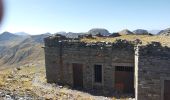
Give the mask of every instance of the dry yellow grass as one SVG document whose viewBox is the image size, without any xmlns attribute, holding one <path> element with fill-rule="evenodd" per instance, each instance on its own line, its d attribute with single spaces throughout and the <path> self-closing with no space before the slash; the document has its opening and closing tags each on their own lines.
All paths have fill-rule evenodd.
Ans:
<svg viewBox="0 0 170 100">
<path fill-rule="evenodd" d="M 13 68 L 5 69 L 0 71 L 0 88 L 3 89 L 9 90 L 12 91 L 21 91 L 20 93 L 24 92 L 28 90 L 31 90 L 35 87 L 32 84 L 32 80 L 35 76 L 35 73 L 42 73 L 44 76 L 41 77 L 44 78 L 45 78 L 45 73 L 44 75 L 45 72 L 44 67 L 36 67 L 33 66 L 29 67 L 23 67 L 19 68 L 19 71 L 17 68 Z"/>
<path fill-rule="evenodd" d="M 140 39 L 141 40 L 143 45 L 146 45 L 148 43 L 155 42 L 159 42 L 163 45 L 166 46 L 170 46 L 170 36 L 155 36 L 141 35 L 122 35 L 124 36 L 116 37 L 106 37 L 108 38 L 104 37 L 97 37 L 93 39 L 89 39 L 85 38 L 81 40 L 81 41 L 89 43 L 92 42 L 102 42 L 100 41 L 107 42 L 114 42 L 118 39 L 128 40 L 129 41 L 133 41 L 137 39 Z"/>
</svg>

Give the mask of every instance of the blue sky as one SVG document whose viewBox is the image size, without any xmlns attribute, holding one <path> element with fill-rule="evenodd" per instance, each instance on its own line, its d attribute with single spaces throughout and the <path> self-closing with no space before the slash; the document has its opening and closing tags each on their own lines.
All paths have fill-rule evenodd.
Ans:
<svg viewBox="0 0 170 100">
<path fill-rule="evenodd" d="M 32 34 L 37 34 L 49 32 L 54 33 L 59 31 L 74 32 L 85 32 L 92 28 L 105 28 L 112 32 L 121 31 L 119 30 L 126 29 L 134 30 L 140 28 L 149 30 L 158 29 L 164 29 L 170 27 L 170 0 L 4 0 L 5 6 L 5 14 L 3 22 L 1 27 L 1 31 L 19 32 L 23 31 Z"/>
</svg>

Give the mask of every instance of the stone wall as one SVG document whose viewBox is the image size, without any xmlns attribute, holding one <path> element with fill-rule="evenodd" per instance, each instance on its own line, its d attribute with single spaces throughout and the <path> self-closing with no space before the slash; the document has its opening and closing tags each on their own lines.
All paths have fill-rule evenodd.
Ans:
<svg viewBox="0 0 170 100">
<path fill-rule="evenodd" d="M 139 47 L 138 65 L 138 87 L 137 92 L 138 100 L 163 100 L 163 93 L 164 83 L 163 85 L 164 80 L 169 79 L 170 79 L 170 48 L 166 47 L 162 47 L 159 43 L 152 43 L 152 44 L 145 46 L 143 46 Z"/>
<path fill-rule="evenodd" d="M 71 86 L 73 86 L 73 73 L 72 64 L 74 63 L 78 63 L 83 64 L 83 87 L 88 90 L 91 89 L 98 89 L 104 91 L 114 91 L 115 76 L 114 75 L 115 70 L 115 66 L 134 66 L 134 50 L 133 46 L 129 44 L 124 41 L 119 41 L 116 43 L 106 43 L 102 42 L 98 43 L 84 43 L 79 41 L 69 40 L 62 40 L 54 38 L 46 38 L 45 41 L 45 54 L 47 81 L 51 83 L 58 83 L 67 84 Z M 101 84 L 95 83 L 94 80 L 94 64 L 98 64 L 102 65 L 103 73 L 103 79 Z"/>
</svg>

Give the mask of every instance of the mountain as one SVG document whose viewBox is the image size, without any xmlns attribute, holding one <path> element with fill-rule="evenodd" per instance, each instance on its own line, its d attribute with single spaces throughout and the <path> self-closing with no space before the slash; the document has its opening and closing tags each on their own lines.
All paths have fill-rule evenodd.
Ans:
<svg viewBox="0 0 170 100">
<path fill-rule="evenodd" d="M 13 34 L 16 34 L 14 35 L 25 36 L 29 36 L 29 34 L 24 32 L 18 32 Z"/>
<path fill-rule="evenodd" d="M 5 33 L 0 34 L 0 41 L 5 41 L 12 40 L 20 37 L 12 33 L 8 32 L 3 32 Z"/>
<path fill-rule="evenodd" d="M 105 29 L 101 28 L 94 28 L 90 30 L 86 33 L 94 35 L 100 34 L 104 36 L 106 36 L 110 35 L 109 31 Z"/>
<path fill-rule="evenodd" d="M 88 31 L 89 32 L 85 32 L 83 33 L 84 32 L 79 33 L 69 32 L 63 32 L 65 31 L 54 33 L 56 34 L 60 34 L 66 36 L 68 38 L 78 38 L 79 35 L 90 34 L 95 35 L 100 34 L 104 36 L 106 36 L 110 35 L 109 31 L 105 29 L 101 28 L 94 28 Z"/>
<path fill-rule="evenodd" d="M 46 37 L 53 35 L 50 33 L 46 33 L 44 34 L 36 35 L 32 35 L 31 38 L 32 40 L 38 43 L 43 43 L 45 41 L 43 39 Z"/>
<path fill-rule="evenodd" d="M 166 28 L 168 29 L 163 30 L 158 33 L 158 35 L 166 36 L 170 36 L 170 28 Z"/>
<path fill-rule="evenodd" d="M 157 34 L 162 30 L 149 30 L 148 32 L 152 34 Z"/>
<path fill-rule="evenodd" d="M 78 38 L 79 35 L 83 35 L 85 33 L 77 33 L 69 32 L 65 34 L 63 34 L 63 35 L 69 38 Z"/>
<path fill-rule="evenodd" d="M 18 66 L 31 63 L 36 63 L 40 61 L 41 61 L 41 64 L 44 64 L 44 51 L 42 47 L 44 46 L 44 42 L 43 39 L 53 34 L 48 33 L 37 35 L 16 35 L 15 33 L 5 32 L 1 34 L 0 35 L 0 68 L 6 66 Z M 102 29 L 97 28 L 93 29 L 92 29 L 87 32 L 89 34 L 95 35 L 100 33 L 102 35 L 112 35 L 106 29 Z M 68 37 L 73 38 L 78 37 L 78 35 L 81 35 L 86 33 L 79 33 L 67 32 L 69 33 L 63 32 L 61 32 L 59 33 Z M 115 37 L 123 35 L 133 34 L 133 32 L 130 31 L 126 29 L 119 32 L 112 34 L 113 37 Z M 149 34 L 146 30 L 140 29 L 136 30 L 135 29 L 134 34 L 148 35 Z M 170 28 L 163 30 L 158 34 L 162 35 L 166 35 L 170 36 Z"/>
<path fill-rule="evenodd" d="M 44 38 L 49 36 L 50 34 L 49 33 L 37 35 L 30 35 L 29 37 L 25 36 L 16 35 L 12 33 L 6 32 L 1 34 L 0 35 L 0 69 L 3 66 L 17 66 L 32 63 L 36 63 L 41 60 L 43 65 L 44 56 L 43 44 L 44 43 L 43 40 Z"/>
<path fill-rule="evenodd" d="M 18 44 L 13 46 L 8 48 L 9 47 L 4 48 L 4 50 L 1 50 L 0 53 L 0 63 L 1 67 L 3 65 L 21 65 L 25 63 L 32 63 L 41 59 L 42 60 L 41 58 L 43 58 L 43 49 L 40 47 L 44 45 L 39 44 L 25 43 L 20 43 Z"/>
<path fill-rule="evenodd" d="M 141 29 L 136 29 L 138 30 L 134 30 L 133 33 L 137 35 L 150 35 L 150 34 L 147 30 Z"/>
<path fill-rule="evenodd" d="M 25 39 L 27 38 L 25 37 L 19 36 L 9 32 L 2 32 L 4 33 L 0 34 L 0 48 L 5 47 L 3 46 L 10 47 L 11 46 L 19 43 Z"/>
<path fill-rule="evenodd" d="M 125 29 L 123 30 L 119 32 L 117 32 L 121 35 L 124 35 L 135 34 L 127 29 Z"/>
<path fill-rule="evenodd" d="M 78 38 L 79 35 L 82 35 L 86 33 L 79 33 L 67 32 L 69 33 L 65 32 L 58 32 L 54 34 L 60 34 L 66 36 L 68 38 Z"/>
<path fill-rule="evenodd" d="M 60 34 L 63 35 L 68 33 L 64 31 L 60 31 L 62 32 L 58 32 L 54 34 Z"/>
</svg>

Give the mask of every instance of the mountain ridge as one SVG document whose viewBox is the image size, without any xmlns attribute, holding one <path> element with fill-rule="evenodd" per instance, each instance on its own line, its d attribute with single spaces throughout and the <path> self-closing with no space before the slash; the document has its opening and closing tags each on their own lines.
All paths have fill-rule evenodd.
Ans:
<svg viewBox="0 0 170 100">
<path fill-rule="evenodd" d="M 21 65 L 23 64 L 36 62 L 40 60 L 44 62 L 44 52 L 42 47 L 44 46 L 44 43 L 43 39 L 49 36 L 55 35 L 56 34 L 47 33 L 36 35 L 24 35 L 26 36 L 21 35 L 17 35 L 14 33 L 6 32 L 2 32 L 4 33 L 0 34 L 0 65 L 2 66 Z M 108 30 L 104 29 L 94 28 L 95 29 L 92 29 L 87 32 L 82 33 L 78 33 L 68 32 L 69 33 L 64 32 L 60 32 L 60 34 L 70 38 L 78 38 L 79 35 L 86 34 L 90 34 L 95 35 L 99 34 L 107 36 L 108 35 L 112 35 L 116 37 L 122 36 L 125 37 L 129 35 L 137 35 L 133 37 L 138 37 L 137 34 L 135 34 L 127 29 L 122 30 L 115 34 L 111 34 Z M 160 31 L 163 32 L 169 32 L 169 29 L 165 29 L 164 31 Z M 148 35 L 149 32 L 148 31 L 147 34 L 139 33 L 143 35 Z M 160 35 L 159 33 L 158 36 Z"/>
</svg>

